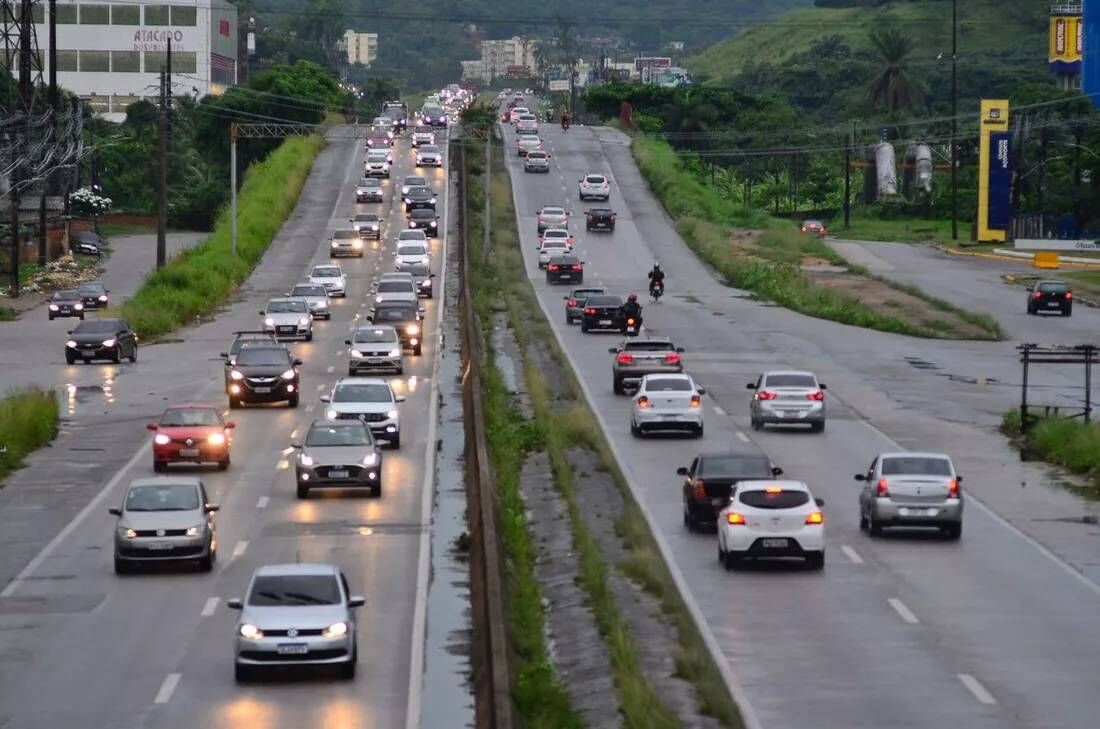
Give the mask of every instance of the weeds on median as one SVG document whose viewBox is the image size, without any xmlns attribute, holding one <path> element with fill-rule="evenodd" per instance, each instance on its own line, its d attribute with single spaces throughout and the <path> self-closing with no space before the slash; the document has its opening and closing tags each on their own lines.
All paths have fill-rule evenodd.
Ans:
<svg viewBox="0 0 1100 729">
<path fill-rule="evenodd" d="M 1024 451 L 1046 462 L 1062 466 L 1074 474 L 1088 476 L 1092 487 L 1083 494 L 1092 498 L 1100 498 L 1100 424 L 1056 417 L 1042 418 L 1032 422 L 1026 434 L 1022 431 L 1019 409 L 1006 412 L 1000 429 L 1007 435 Z"/>
<path fill-rule="evenodd" d="M 57 434 L 58 428 L 59 408 L 55 395 L 52 391 L 33 388 L 13 392 L 0 400 L 0 447 L 5 448 L 6 452 L 0 452 L 0 479 L 4 479 L 13 471 L 22 467 L 24 457 L 51 442 Z"/>
</svg>

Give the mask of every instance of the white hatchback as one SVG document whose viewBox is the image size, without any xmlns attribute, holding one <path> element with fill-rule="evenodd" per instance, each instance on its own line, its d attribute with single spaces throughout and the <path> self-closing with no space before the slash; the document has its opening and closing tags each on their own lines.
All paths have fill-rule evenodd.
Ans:
<svg viewBox="0 0 1100 729">
<path fill-rule="evenodd" d="M 538 265 L 540 269 L 544 269 L 548 265 L 551 258 L 563 255 L 570 253 L 571 249 L 565 240 L 559 239 L 551 239 L 541 243 L 538 253 Z"/>
<path fill-rule="evenodd" d="M 642 377 L 638 389 L 633 398 L 631 418 L 631 432 L 636 438 L 653 431 L 686 431 L 700 438 L 704 432 L 704 422 L 702 398 L 706 391 L 695 383 L 688 374 L 671 374 L 650 374 Z"/>
<path fill-rule="evenodd" d="M 331 297 L 346 297 L 346 277 L 339 265 L 331 264 L 320 264 L 313 267 L 309 275 L 308 283 L 323 285 Z"/>
<path fill-rule="evenodd" d="M 566 228 L 553 227 L 545 230 L 540 237 L 539 248 L 548 241 L 561 241 L 565 243 L 571 251 L 574 245 L 574 239 L 572 235 Z"/>
<path fill-rule="evenodd" d="M 823 500 L 814 498 L 808 486 L 804 482 L 785 480 L 746 480 L 736 484 L 728 505 L 723 508 L 717 518 L 718 556 L 727 569 L 735 569 L 744 559 L 775 558 L 802 558 L 811 569 L 822 569 L 824 565 L 825 547 Z"/>
<path fill-rule="evenodd" d="M 609 200 L 610 196 L 610 185 L 607 177 L 600 174 L 587 174 L 579 180 L 578 186 L 579 198 L 582 201 L 589 199 L 597 199 L 605 201 Z"/>
</svg>

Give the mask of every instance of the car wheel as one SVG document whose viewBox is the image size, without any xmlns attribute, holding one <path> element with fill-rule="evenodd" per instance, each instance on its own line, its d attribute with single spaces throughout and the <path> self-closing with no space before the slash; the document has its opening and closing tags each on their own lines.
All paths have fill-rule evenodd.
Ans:
<svg viewBox="0 0 1100 729">
<path fill-rule="evenodd" d="M 207 555 L 199 559 L 199 567 L 202 572 L 212 572 L 214 560 L 212 552 L 207 554 Z"/>
<path fill-rule="evenodd" d="M 120 559 L 116 556 L 114 559 L 114 571 L 116 575 L 123 575 L 131 573 L 131 566 L 124 560 Z"/>
<path fill-rule="evenodd" d="M 228 469 L 231 464 L 230 456 L 227 454 L 223 460 L 218 461 L 217 466 L 218 471 L 224 471 Z"/>
<path fill-rule="evenodd" d="M 868 516 L 868 532 L 871 536 L 878 537 L 882 535 L 883 528 L 882 524 L 875 516 L 872 511 Z"/>
<path fill-rule="evenodd" d="M 53 314 L 49 314 L 48 316 L 48 320 L 51 321 L 53 321 L 55 317 L 54 316 Z"/>
<path fill-rule="evenodd" d="M 340 677 L 346 680 L 350 680 L 355 677 L 357 665 L 357 648 L 353 653 L 351 660 L 340 666 Z"/>
<path fill-rule="evenodd" d="M 167 465 L 166 461 L 153 459 L 153 466 L 154 472 L 160 473 L 167 471 Z"/>
<path fill-rule="evenodd" d="M 350 366 L 348 368 L 348 375 L 353 377 L 356 375 L 357 371 L 356 369 Z"/>
<path fill-rule="evenodd" d="M 382 494 L 382 487 L 381 480 L 372 487 L 371 493 L 372 497 L 377 498 L 381 498 Z"/>
<path fill-rule="evenodd" d="M 630 425 L 630 429 L 631 433 L 634 437 L 639 438 L 642 436 L 642 432 L 638 425 L 632 420 Z"/>
<path fill-rule="evenodd" d="M 813 423 L 811 426 L 811 431 L 819 433 L 825 431 L 825 420 L 817 423 Z"/>
<path fill-rule="evenodd" d="M 313 336 L 312 332 L 307 332 L 305 336 L 305 341 L 307 342 L 311 342 L 313 338 Z"/>
<path fill-rule="evenodd" d="M 288 408 L 297 408 L 299 404 L 299 394 L 294 392 L 288 399 Z"/>
<path fill-rule="evenodd" d="M 824 568 L 825 554 L 823 549 L 822 551 L 811 552 L 806 555 L 806 563 L 808 568 L 814 570 L 820 570 Z"/>
<path fill-rule="evenodd" d="M 741 563 L 741 557 L 731 550 L 725 553 L 724 560 L 724 565 L 727 571 L 731 571 L 737 569 Z"/>
<path fill-rule="evenodd" d="M 419 356 L 422 354 L 422 348 L 420 344 L 418 344 L 414 349 L 414 355 Z"/>
<path fill-rule="evenodd" d="M 697 523 L 687 502 L 683 501 L 683 522 L 686 529 L 690 532 L 696 531 Z"/>
<path fill-rule="evenodd" d="M 75 364 L 75 358 L 67 354 L 66 355 L 66 361 L 68 365 L 72 365 Z"/>
<path fill-rule="evenodd" d="M 863 512 L 861 507 L 859 519 L 859 529 L 862 531 L 867 531 L 869 527 L 869 523 L 867 517 Z"/>
<path fill-rule="evenodd" d="M 296 493 L 298 499 L 304 499 L 308 498 L 309 494 L 309 487 L 299 482 L 297 485 Z"/>
<path fill-rule="evenodd" d="M 694 436 L 697 438 L 702 438 L 704 435 L 704 425 L 700 424 L 694 432 Z"/>
<path fill-rule="evenodd" d="M 396 449 L 400 449 L 400 433 L 396 433 L 390 441 L 391 448 Z"/>
<path fill-rule="evenodd" d="M 1071 316 L 1072 312 L 1072 308 L 1066 308 L 1062 313 L 1063 316 L 1067 317 Z"/>
<path fill-rule="evenodd" d="M 750 421 L 751 428 L 755 431 L 759 431 L 763 429 L 763 423 L 757 418 L 753 417 Z"/>
<path fill-rule="evenodd" d="M 133 345 L 131 353 L 128 359 L 132 363 L 137 363 L 137 345 Z"/>
<path fill-rule="evenodd" d="M 252 678 L 252 674 L 251 667 L 236 663 L 234 674 L 236 683 L 244 683 L 250 681 Z"/>
<path fill-rule="evenodd" d="M 719 563 L 724 563 L 726 554 L 722 547 L 722 544 L 720 538 L 717 540 L 717 547 L 718 559 Z"/>
<path fill-rule="evenodd" d="M 586 334 L 589 330 L 587 325 L 582 319 L 581 326 L 581 332 Z"/>
<path fill-rule="evenodd" d="M 947 538 L 948 539 L 953 541 L 961 539 L 962 527 L 961 521 L 958 523 L 948 525 L 942 528 Z"/>
<path fill-rule="evenodd" d="M 400 376 L 404 374 L 404 370 L 403 367 L 400 367 L 396 369 L 396 376 Z"/>
<path fill-rule="evenodd" d="M 116 348 L 110 359 L 111 362 L 116 364 L 120 363 L 121 359 L 121 348 Z"/>
<path fill-rule="evenodd" d="M 618 395 L 625 394 L 621 379 L 613 377 L 613 394 Z"/>
<path fill-rule="evenodd" d="M 82 358 L 82 363 L 85 364 L 89 364 L 93 361 L 92 360 L 91 358 L 84 357 L 86 358 Z"/>
<path fill-rule="evenodd" d="M 1027 308 L 1027 315 L 1034 315 L 1035 313 L 1034 309 L 1029 305 Z"/>
<path fill-rule="evenodd" d="M 237 398 L 230 396 L 229 399 L 229 405 L 230 409 L 237 409 L 241 407 L 241 401 Z"/>
</svg>

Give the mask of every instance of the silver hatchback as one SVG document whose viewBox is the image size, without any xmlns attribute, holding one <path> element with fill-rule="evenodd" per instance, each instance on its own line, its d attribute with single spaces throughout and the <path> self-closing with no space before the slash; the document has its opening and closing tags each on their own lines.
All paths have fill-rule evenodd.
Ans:
<svg viewBox="0 0 1100 729">
<path fill-rule="evenodd" d="M 872 462 L 866 473 L 856 474 L 855 479 L 864 484 L 859 496 L 860 514 L 860 527 L 874 536 L 880 536 L 884 527 L 924 527 L 939 528 L 949 539 L 956 540 L 961 537 L 964 499 L 960 487 L 963 478 L 957 474 L 949 456 L 940 453 L 896 452 L 879 454 Z"/>
<path fill-rule="evenodd" d="M 179 561 L 195 561 L 203 571 L 210 571 L 216 558 L 217 542 L 214 514 L 220 507 L 209 502 L 202 481 L 192 477 L 139 478 L 132 482 L 120 508 L 109 508 L 109 513 L 118 517 L 114 537 L 114 567 L 116 574 L 125 574 L 139 564 Z"/>
<path fill-rule="evenodd" d="M 295 467 L 298 498 L 307 498 L 311 489 L 320 488 L 366 488 L 375 498 L 382 495 L 382 456 L 366 424 L 360 421 L 329 421 L 321 419 L 313 421 L 303 442 L 293 442 L 292 447 L 298 450 Z"/>
<path fill-rule="evenodd" d="M 236 598 L 227 601 L 227 607 L 241 612 L 235 631 L 235 677 L 238 682 L 249 680 L 259 667 L 310 665 L 332 665 L 338 668 L 342 678 L 351 679 L 355 675 L 357 660 L 355 608 L 365 605 L 364 597 L 351 595 L 346 577 L 340 569 L 330 565 L 301 563 L 262 566 L 253 573 L 244 601 Z"/>
<path fill-rule="evenodd" d="M 761 430 L 768 424 L 792 425 L 808 424 L 814 432 L 824 431 L 826 420 L 825 384 L 819 382 L 811 371 L 778 370 L 764 373 L 755 382 L 747 384 L 747 388 L 754 391 L 750 407 L 750 420 L 753 430 Z"/>
</svg>

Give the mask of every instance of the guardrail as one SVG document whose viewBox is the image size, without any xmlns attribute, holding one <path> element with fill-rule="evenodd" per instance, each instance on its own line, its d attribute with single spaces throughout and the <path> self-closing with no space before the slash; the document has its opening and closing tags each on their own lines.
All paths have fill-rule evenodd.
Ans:
<svg viewBox="0 0 1100 729">
<path fill-rule="evenodd" d="M 459 254 L 461 258 L 461 279 L 459 289 L 461 344 L 464 364 L 462 383 L 464 414 L 467 514 L 470 542 L 470 570 L 473 634 L 472 657 L 476 725 L 478 729 L 510 729 L 514 726 L 511 690 L 503 571 L 502 548 L 497 525 L 496 483 L 488 451 L 484 420 L 481 373 L 485 360 L 485 346 L 476 318 L 472 296 L 469 288 L 467 182 L 465 149 L 467 140 L 463 134 L 447 154 L 450 160 L 458 159 L 459 225 Z"/>
</svg>

